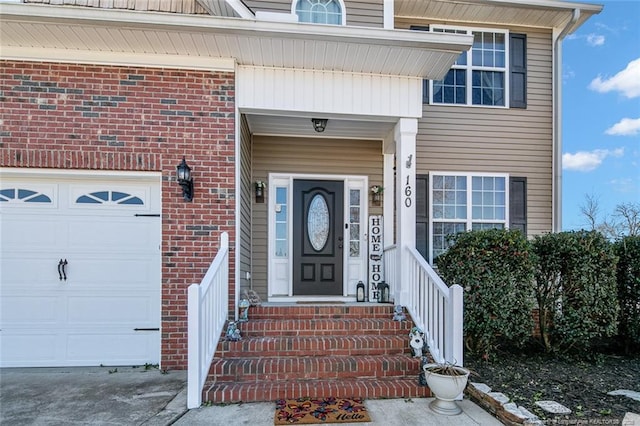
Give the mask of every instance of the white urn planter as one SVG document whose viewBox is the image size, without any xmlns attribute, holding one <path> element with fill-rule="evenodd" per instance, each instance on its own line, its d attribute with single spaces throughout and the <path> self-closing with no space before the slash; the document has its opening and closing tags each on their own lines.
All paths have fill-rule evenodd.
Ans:
<svg viewBox="0 0 640 426">
<path fill-rule="evenodd" d="M 435 398 L 430 404 L 430 408 L 436 413 L 444 415 L 459 415 L 462 411 L 455 401 L 458 396 L 462 394 L 466 386 L 470 372 L 462 367 L 448 364 L 427 364 L 423 367 L 427 383 Z"/>
</svg>

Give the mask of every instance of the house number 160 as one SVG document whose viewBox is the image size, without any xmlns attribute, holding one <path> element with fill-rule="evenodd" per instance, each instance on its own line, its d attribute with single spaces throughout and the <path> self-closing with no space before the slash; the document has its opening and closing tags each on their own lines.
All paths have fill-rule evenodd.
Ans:
<svg viewBox="0 0 640 426">
<path fill-rule="evenodd" d="M 412 193 L 412 191 L 410 183 L 410 177 L 408 174 L 406 178 L 406 183 L 404 191 L 405 198 L 404 203 L 406 207 L 411 207 L 412 203 L 411 197 Z"/>
</svg>

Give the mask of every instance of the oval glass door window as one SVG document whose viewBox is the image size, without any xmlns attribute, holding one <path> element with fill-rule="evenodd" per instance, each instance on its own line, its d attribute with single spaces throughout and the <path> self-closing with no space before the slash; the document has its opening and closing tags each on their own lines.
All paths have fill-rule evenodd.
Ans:
<svg viewBox="0 0 640 426">
<path fill-rule="evenodd" d="M 313 197 L 309 207 L 307 219 L 308 238 L 314 250 L 321 251 L 326 245 L 329 235 L 329 212 L 326 200 L 321 194 L 318 194 Z"/>
</svg>

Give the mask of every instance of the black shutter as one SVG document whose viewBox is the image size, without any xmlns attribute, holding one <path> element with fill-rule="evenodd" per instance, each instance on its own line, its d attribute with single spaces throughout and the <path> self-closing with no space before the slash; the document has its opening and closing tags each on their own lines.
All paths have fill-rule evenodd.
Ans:
<svg viewBox="0 0 640 426">
<path fill-rule="evenodd" d="M 429 102 L 429 95 L 428 91 L 429 83 L 428 85 L 429 80 L 425 79 L 423 81 L 423 85 L 422 100 L 423 104 L 428 104 Z M 420 31 L 429 31 L 429 26 L 412 25 L 409 29 L 411 30 Z"/>
<path fill-rule="evenodd" d="M 423 83 L 422 100 L 423 104 L 428 104 L 429 102 L 429 80 L 425 79 L 423 79 Z"/>
<path fill-rule="evenodd" d="M 429 237 L 428 233 L 429 215 L 428 196 L 429 192 L 428 175 L 416 175 L 416 250 L 426 259 L 428 259 Z"/>
<path fill-rule="evenodd" d="M 509 229 L 518 229 L 522 231 L 524 235 L 527 235 L 527 198 L 526 177 L 510 177 L 509 182 L 509 198 L 510 202 L 509 211 Z"/>
<path fill-rule="evenodd" d="M 527 60 L 526 49 L 526 35 L 522 34 L 510 33 L 510 108 L 526 108 L 527 81 L 526 64 Z"/>
</svg>

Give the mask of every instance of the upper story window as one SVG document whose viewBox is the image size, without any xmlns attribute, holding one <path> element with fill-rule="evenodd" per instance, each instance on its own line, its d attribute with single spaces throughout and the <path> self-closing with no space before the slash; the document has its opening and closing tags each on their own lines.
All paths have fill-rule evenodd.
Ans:
<svg viewBox="0 0 640 426">
<path fill-rule="evenodd" d="M 509 95 L 509 54 L 507 41 L 509 37 L 508 31 L 496 30 L 485 30 L 432 26 L 429 31 L 459 34 L 471 34 L 474 38 L 472 48 L 468 51 L 462 53 L 442 80 L 430 82 L 430 102 L 434 104 L 465 105 L 472 105 L 502 107 L 508 106 L 507 100 Z"/>
<path fill-rule="evenodd" d="M 300 22 L 304 22 L 320 24 L 344 25 L 343 6 L 339 0 L 297 0 L 295 10 Z"/>
</svg>

